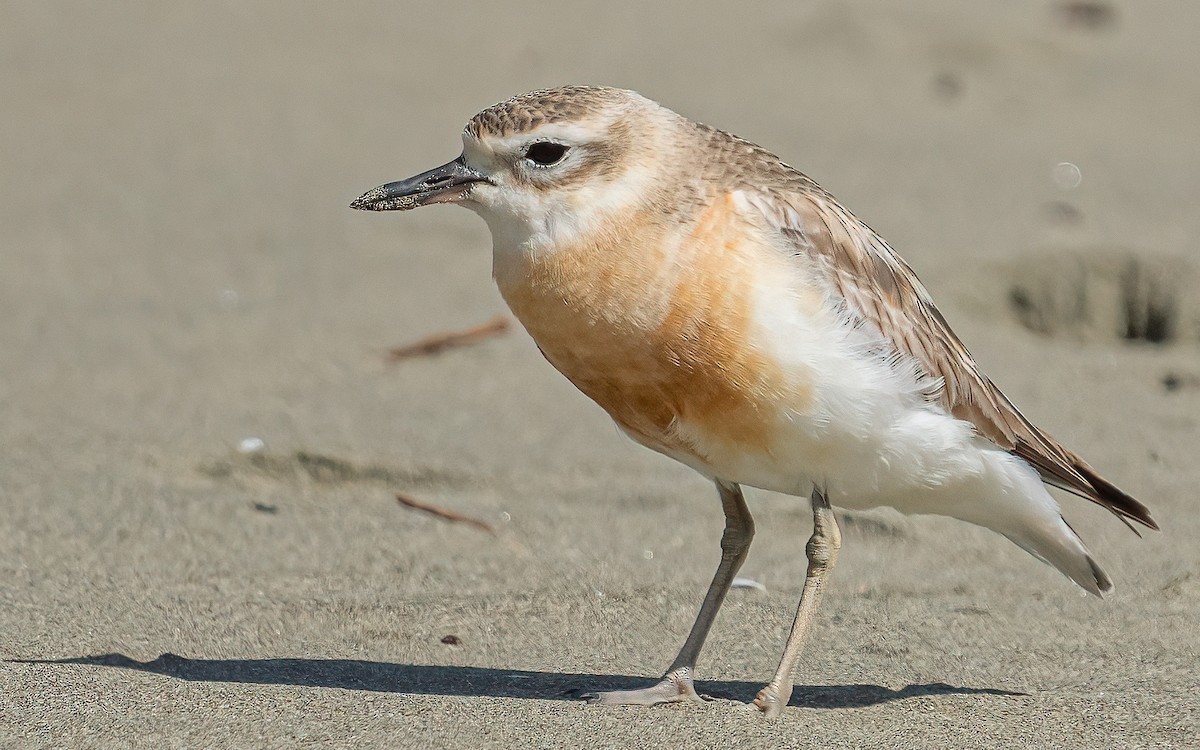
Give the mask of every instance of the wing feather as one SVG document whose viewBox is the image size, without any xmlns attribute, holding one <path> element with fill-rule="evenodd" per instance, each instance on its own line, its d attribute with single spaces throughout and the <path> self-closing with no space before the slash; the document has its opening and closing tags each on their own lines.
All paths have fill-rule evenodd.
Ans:
<svg viewBox="0 0 1200 750">
<path fill-rule="evenodd" d="M 1156 529 L 1147 507 L 1102 478 L 1080 458 L 1031 423 L 979 369 L 974 359 L 948 324 L 913 271 L 883 239 L 809 179 L 796 172 L 793 180 L 779 180 L 775 190 L 744 184 L 738 187 L 771 227 L 781 233 L 793 249 L 811 259 L 854 318 L 874 327 L 899 353 L 913 357 L 926 374 L 942 381 L 937 397 L 948 413 L 973 425 L 976 432 L 1031 464 L 1045 481 L 1104 506 L 1132 528 L 1129 519 Z"/>
</svg>

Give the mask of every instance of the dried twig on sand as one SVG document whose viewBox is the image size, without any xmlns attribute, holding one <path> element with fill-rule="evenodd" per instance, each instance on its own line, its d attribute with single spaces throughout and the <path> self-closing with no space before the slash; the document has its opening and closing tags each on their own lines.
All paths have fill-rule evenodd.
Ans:
<svg viewBox="0 0 1200 750">
<path fill-rule="evenodd" d="M 389 349 L 387 359 L 392 362 L 412 357 L 436 354 L 447 349 L 475 344 L 490 337 L 505 333 L 511 326 L 511 320 L 505 316 L 498 316 L 492 320 L 477 326 L 459 331 L 435 334 L 408 345 Z"/>
<path fill-rule="evenodd" d="M 453 511 L 441 508 L 419 500 L 397 493 L 395 498 L 404 506 L 425 512 L 441 519 L 457 523 L 464 523 L 494 534 L 495 530 L 492 525 L 480 519 Z"/>
</svg>

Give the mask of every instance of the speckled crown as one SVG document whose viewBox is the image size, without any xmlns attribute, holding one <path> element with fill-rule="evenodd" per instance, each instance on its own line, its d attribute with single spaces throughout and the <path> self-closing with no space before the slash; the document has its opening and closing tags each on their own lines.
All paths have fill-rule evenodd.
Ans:
<svg viewBox="0 0 1200 750">
<path fill-rule="evenodd" d="M 547 123 L 575 120 L 597 111 L 607 105 L 636 95 L 632 92 L 607 87 L 572 85 L 535 91 L 515 96 L 486 109 L 474 116 L 466 126 L 466 132 L 477 138 L 485 136 L 505 136 L 528 131 Z"/>
</svg>

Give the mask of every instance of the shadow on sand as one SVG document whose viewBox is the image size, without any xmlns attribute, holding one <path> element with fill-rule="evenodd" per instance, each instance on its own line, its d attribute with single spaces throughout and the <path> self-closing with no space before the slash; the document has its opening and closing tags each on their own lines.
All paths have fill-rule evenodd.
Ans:
<svg viewBox="0 0 1200 750">
<path fill-rule="evenodd" d="M 652 678 L 617 675 L 577 674 L 468 667 L 417 665 L 342 659 L 281 658 L 267 659 L 193 659 L 167 653 L 144 663 L 116 653 L 51 660 L 13 659 L 8 663 L 89 665 L 135 670 L 191 681 L 336 688 L 412 694 L 557 700 L 574 700 L 587 691 L 638 688 L 654 683 Z M 788 705 L 811 708 L 858 708 L 921 696 L 969 695 L 1022 696 L 1027 694 L 992 688 L 957 687 L 942 683 L 908 685 L 898 691 L 871 684 L 833 685 L 797 685 Z M 713 697 L 746 702 L 753 699 L 761 685 L 743 681 L 698 681 L 699 692 Z"/>
</svg>

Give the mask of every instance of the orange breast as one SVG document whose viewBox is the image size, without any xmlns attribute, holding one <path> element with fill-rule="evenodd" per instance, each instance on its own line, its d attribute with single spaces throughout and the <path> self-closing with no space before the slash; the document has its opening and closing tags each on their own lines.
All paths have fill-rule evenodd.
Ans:
<svg viewBox="0 0 1200 750">
<path fill-rule="evenodd" d="M 794 377 L 787 377 L 761 347 L 755 346 L 754 292 L 768 254 L 752 239 L 752 229 L 736 214 L 731 195 L 718 199 L 688 227 L 658 223 L 646 216 L 634 217 L 607 237 L 523 260 L 523 267 L 496 274 L 503 296 L 548 360 L 626 430 L 651 447 L 692 454 L 703 460 L 705 449 L 687 435 L 704 434 L 705 440 L 769 452 L 770 436 L 784 395 L 793 408 L 812 397 Z"/>
</svg>

